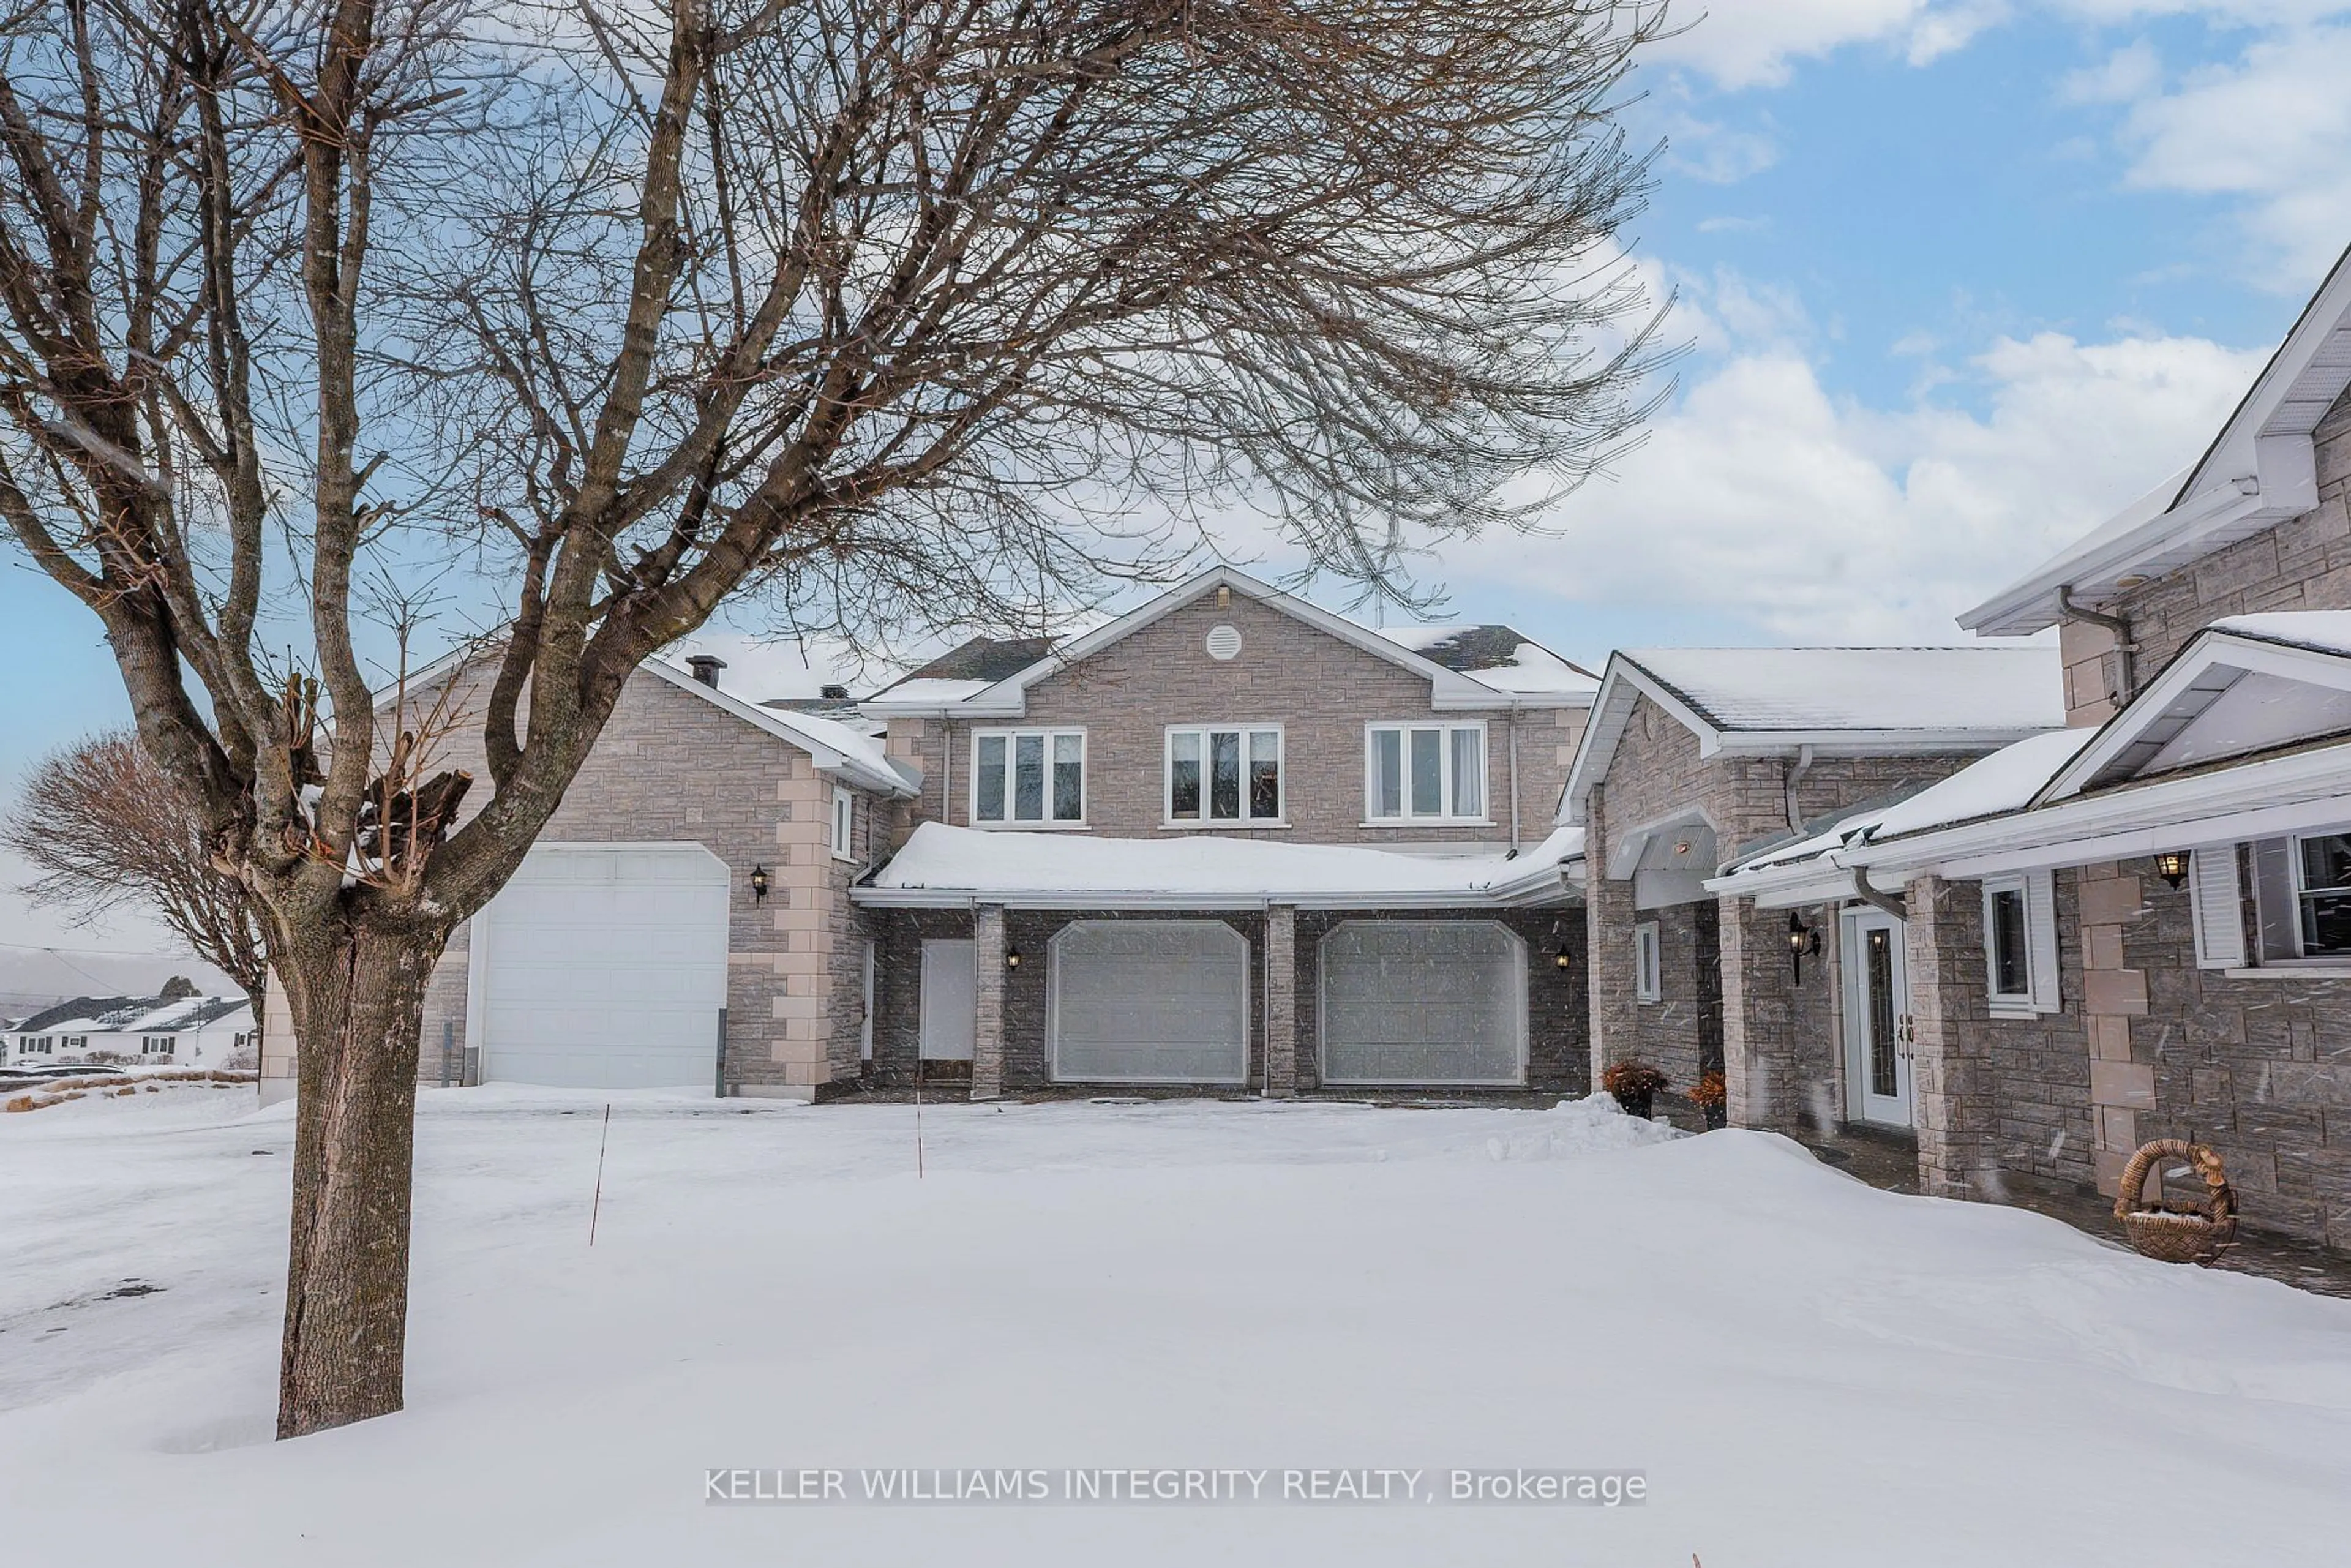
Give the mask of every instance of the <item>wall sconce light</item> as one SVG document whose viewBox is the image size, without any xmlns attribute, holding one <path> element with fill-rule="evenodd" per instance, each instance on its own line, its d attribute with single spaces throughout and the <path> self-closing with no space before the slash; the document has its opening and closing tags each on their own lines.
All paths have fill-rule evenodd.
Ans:
<svg viewBox="0 0 2351 1568">
<path fill-rule="evenodd" d="M 2189 856 L 2183 852 L 2165 852 L 2155 856 L 2158 873 L 2170 888 L 2177 890 L 2183 884 L 2189 873 Z"/>
<path fill-rule="evenodd" d="M 769 872 L 762 865 L 755 865 L 750 873 L 749 881 L 756 903 L 764 900 L 769 890 Z"/>
<path fill-rule="evenodd" d="M 1799 984 L 1802 979 L 1802 960 L 1806 955 L 1817 954 L 1820 949 L 1821 938 L 1817 928 L 1806 925 L 1798 912 L 1792 911 L 1789 917 L 1788 943 L 1791 955 L 1792 978 Z"/>
<path fill-rule="evenodd" d="M 1557 950 L 1554 959 L 1555 967 L 1562 972 L 1567 972 L 1573 968 L 1573 958 L 1572 950 L 1563 943 Z"/>
<path fill-rule="evenodd" d="M 1004 956 L 1004 963 L 1008 970 L 1017 970 L 1022 963 L 1022 956 L 1017 946 L 1008 946 Z"/>
</svg>

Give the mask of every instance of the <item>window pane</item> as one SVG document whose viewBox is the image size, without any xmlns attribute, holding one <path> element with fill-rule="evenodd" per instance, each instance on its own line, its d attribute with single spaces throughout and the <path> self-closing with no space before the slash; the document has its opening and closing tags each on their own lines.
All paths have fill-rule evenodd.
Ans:
<svg viewBox="0 0 2351 1568">
<path fill-rule="evenodd" d="M 2030 994 L 2024 894 L 2018 888 L 1995 891 L 1991 900 L 1992 925 L 1991 940 L 1995 993 L 2004 997 L 2022 997 Z"/>
<path fill-rule="evenodd" d="M 1373 815 L 1376 818 L 1390 818 L 1402 816 L 1403 766 L 1402 761 L 1403 737 L 1399 730 L 1379 730 L 1373 735 Z"/>
<path fill-rule="evenodd" d="M 2323 894 L 2304 895 L 2303 905 L 2304 951 L 2308 955 L 2351 953 L 2351 894 Z"/>
<path fill-rule="evenodd" d="M 1043 821 L 1044 766 L 1044 736 L 1024 733 L 1014 737 L 1014 817 L 1016 821 Z"/>
<path fill-rule="evenodd" d="M 1278 731 L 1262 730 L 1249 732 L 1249 817 L 1260 820 L 1278 820 L 1280 814 L 1280 737 Z"/>
<path fill-rule="evenodd" d="M 1209 816 L 1217 820 L 1238 820 L 1240 815 L 1240 781 L 1239 733 L 1232 731 L 1209 732 L 1211 767 Z"/>
<path fill-rule="evenodd" d="M 1439 816 L 1443 814 L 1443 731 L 1435 729 L 1416 729 L 1410 732 L 1411 789 L 1410 814 L 1416 816 Z"/>
<path fill-rule="evenodd" d="M 1082 737 L 1075 734 L 1062 734 L 1053 737 L 1053 794 L 1052 815 L 1056 821 L 1075 821 L 1082 819 Z"/>
<path fill-rule="evenodd" d="M 1484 816 L 1483 782 L 1483 730 L 1466 727 L 1451 731 L 1453 804 L 1452 815 L 1476 820 Z"/>
<path fill-rule="evenodd" d="M 983 736 L 978 739 L 976 775 L 976 815 L 979 821 L 1002 821 L 1006 815 L 1005 773 L 1007 741 L 1003 736 Z"/>
<path fill-rule="evenodd" d="M 2301 841 L 2304 872 L 2303 886 L 2307 890 L 2351 889 L 2351 833 L 2304 838 Z"/>
<path fill-rule="evenodd" d="M 1171 737 L 1170 817 L 1176 820 L 1198 820 L 1201 807 L 1201 778 L 1200 757 L 1202 736 L 1197 732 L 1179 732 Z"/>
</svg>

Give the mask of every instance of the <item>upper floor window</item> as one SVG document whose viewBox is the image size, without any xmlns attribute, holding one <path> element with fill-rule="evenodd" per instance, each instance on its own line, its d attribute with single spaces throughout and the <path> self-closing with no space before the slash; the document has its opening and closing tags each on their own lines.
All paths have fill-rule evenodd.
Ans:
<svg viewBox="0 0 2351 1568">
<path fill-rule="evenodd" d="M 1277 822 L 1283 820 L 1282 731 L 1279 727 L 1180 727 L 1166 731 L 1165 812 L 1169 822 Z"/>
<path fill-rule="evenodd" d="M 1082 729 L 1039 730 L 981 731 L 975 735 L 971 815 L 976 825 L 1073 824 L 1084 821 L 1085 733 Z"/>
<path fill-rule="evenodd" d="M 838 787 L 833 789 L 831 831 L 831 846 L 832 854 L 838 859 L 853 859 L 854 797 L 849 789 Z"/>
<path fill-rule="evenodd" d="M 1368 816 L 1374 821 L 1483 821 L 1486 817 L 1486 731 L 1482 723 L 1374 726 L 1368 732 L 1367 784 Z"/>
</svg>

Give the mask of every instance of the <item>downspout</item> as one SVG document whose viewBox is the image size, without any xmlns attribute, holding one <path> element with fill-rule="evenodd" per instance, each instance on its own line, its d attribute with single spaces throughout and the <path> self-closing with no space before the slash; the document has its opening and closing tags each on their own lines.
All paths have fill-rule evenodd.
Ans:
<svg viewBox="0 0 2351 1568">
<path fill-rule="evenodd" d="M 942 714 L 941 719 L 942 739 L 942 814 L 940 820 L 944 825 L 953 826 L 953 761 L 956 748 L 954 740 L 953 721 Z"/>
<path fill-rule="evenodd" d="M 1866 904 L 1897 920 L 1907 922 L 1907 906 L 1902 895 L 1882 892 L 1872 887 L 1866 867 L 1852 867 L 1850 871 L 1855 895 Z"/>
<path fill-rule="evenodd" d="M 1508 710 L 1508 765 L 1510 798 L 1510 853 L 1516 856 L 1521 846 L 1519 760 L 1519 706 L 1514 701 Z"/>
<path fill-rule="evenodd" d="M 2138 650 L 2129 621 L 2126 618 L 2089 609 L 2074 600 L 2071 584 L 2061 586 L 2057 591 L 2057 601 L 2062 611 L 2071 617 L 2107 629 L 2116 638 L 2117 662 L 2116 699 L 2118 706 L 2127 706 L 2135 693 L 2134 656 Z"/>
<path fill-rule="evenodd" d="M 1800 785 L 1814 765 L 1813 745 L 1807 743 L 1801 746 L 1794 765 L 1783 773 L 1783 806 L 1787 823 L 1791 831 L 1801 835 L 1803 827 L 1798 803 Z"/>
</svg>

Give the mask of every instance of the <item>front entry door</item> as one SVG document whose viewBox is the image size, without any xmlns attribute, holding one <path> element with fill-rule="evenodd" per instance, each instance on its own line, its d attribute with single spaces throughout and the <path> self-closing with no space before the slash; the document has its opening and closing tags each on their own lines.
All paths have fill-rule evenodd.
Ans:
<svg viewBox="0 0 2351 1568">
<path fill-rule="evenodd" d="M 1859 1121 L 1902 1126 L 1913 1125 L 1910 1042 L 1912 1034 L 1903 923 L 1878 910 L 1847 911 L 1843 919 L 1842 959 L 1848 1114 Z"/>
</svg>

